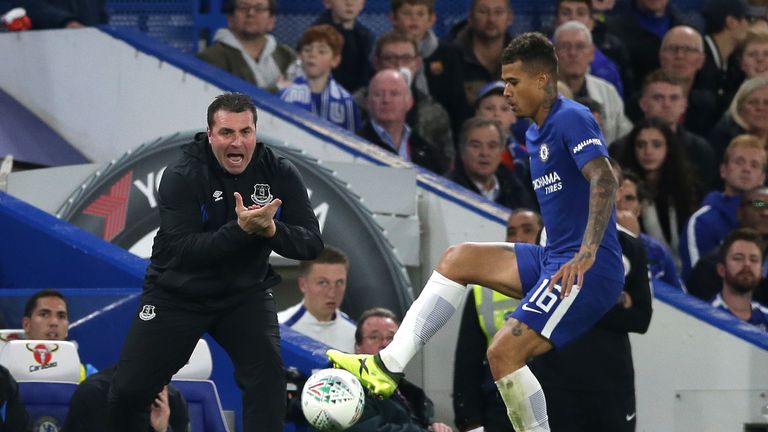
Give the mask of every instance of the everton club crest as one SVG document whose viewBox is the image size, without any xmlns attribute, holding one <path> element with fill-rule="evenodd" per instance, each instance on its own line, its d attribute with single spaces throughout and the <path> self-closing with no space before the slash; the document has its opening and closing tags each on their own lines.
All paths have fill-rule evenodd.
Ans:
<svg viewBox="0 0 768 432">
<path fill-rule="evenodd" d="M 274 199 L 270 191 L 270 186 L 267 184 L 255 184 L 254 187 L 254 193 L 250 196 L 253 202 L 258 205 L 265 205 L 269 203 Z"/>
</svg>

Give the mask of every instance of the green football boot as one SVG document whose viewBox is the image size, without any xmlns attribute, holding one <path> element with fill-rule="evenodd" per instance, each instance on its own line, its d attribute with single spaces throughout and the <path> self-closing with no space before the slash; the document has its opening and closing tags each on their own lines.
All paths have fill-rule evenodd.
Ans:
<svg viewBox="0 0 768 432">
<path fill-rule="evenodd" d="M 393 394 L 403 376 L 403 373 L 396 373 L 388 371 L 382 362 L 378 354 L 374 355 L 364 354 L 351 354 L 331 349 L 325 353 L 335 368 L 343 369 L 353 374 L 361 383 L 364 387 L 373 393 L 381 397 L 386 398 Z"/>
</svg>

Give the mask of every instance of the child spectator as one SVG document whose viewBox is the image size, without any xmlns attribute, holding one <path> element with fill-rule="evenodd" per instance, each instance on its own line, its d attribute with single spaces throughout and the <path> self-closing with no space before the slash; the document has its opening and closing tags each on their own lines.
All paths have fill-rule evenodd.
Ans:
<svg viewBox="0 0 768 432">
<path fill-rule="evenodd" d="M 331 77 L 331 70 L 340 63 L 342 48 L 344 41 L 341 34 L 330 25 L 324 24 L 310 27 L 303 33 L 298 46 L 303 76 L 296 78 L 290 86 L 283 90 L 280 94 L 282 100 L 301 107 L 335 124 L 354 132 L 360 127 L 360 114 L 358 108 L 349 92 Z"/>
<path fill-rule="evenodd" d="M 502 156 L 502 164 L 513 171 L 525 186 L 530 184 L 530 177 L 529 154 L 526 148 L 515 135 L 516 131 L 520 130 L 518 123 L 522 123 L 526 127 L 522 128 L 523 133 L 531 123 L 527 120 L 519 121 L 503 95 L 504 87 L 504 81 L 493 81 L 481 88 L 475 103 L 475 116 L 483 118 L 490 118 L 498 120 L 508 137 Z"/>
<path fill-rule="evenodd" d="M 327 24 L 331 25 L 342 35 L 344 42 L 340 63 L 334 67 L 333 73 L 336 80 L 349 92 L 353 92 L 363 86 L 367 85 L 371 70 L 369 62 L 369 57 L 372 52 L 375 38 L 372 32 L 357 19 L 365 4 L 365 0 L 323 0 L 326 9 L 315 21 L 312 25 Z"/>
<path fill-rule="evenodd" d="M 390 0 L 390 18 L 393 29 L 398 32 L 404 33 L 416 41 L 419 54 L 423 60 L 424 64 L 415 78 L 416 88 L 431 96 L 446 109 L 454 126 L 452 131 L 454 136 L 458 136 L 459 129 L 464 120 L 470 117 L 471 110 L 463 90 L 463 74 L 461 53 L 453 46 L 439 40 L 432 28 L 436 21 L 435 0 Z"/>
</svg>

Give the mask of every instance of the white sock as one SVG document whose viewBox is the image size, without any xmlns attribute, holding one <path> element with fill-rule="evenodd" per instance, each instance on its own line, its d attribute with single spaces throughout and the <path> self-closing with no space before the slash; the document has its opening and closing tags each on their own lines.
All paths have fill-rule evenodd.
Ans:
<svg viewBox="0 0 768 432">
<path fill-rule="evenodd" d="M 545 398 L 540 384 L 527 365 L 495 381 L 507 409 L 508 415 L 514 428 L 518 432 L 539 432 L 550 431 Z"/>
<path fill-rule="evenodd" d="M 466 291 L 466 286 L 449 280 L 434 270 L 422 292 L 410 307 L 403 320 L 391 343 L 379 353 L 386 368 L 392 372 L 401 372 L 416 353 L 450 318 L 460 304 Z"/>
</svg>

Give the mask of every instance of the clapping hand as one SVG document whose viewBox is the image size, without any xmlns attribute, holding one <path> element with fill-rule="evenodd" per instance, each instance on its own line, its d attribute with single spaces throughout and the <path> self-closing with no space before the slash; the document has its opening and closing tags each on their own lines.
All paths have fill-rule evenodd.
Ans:
<svg viewBox="0 0 768 432">
<path fill-rule="evenodd" d="M 276 230 L 276 226 L 274 220 L 275 215 L 282 202 L 281 200 L 276 198 L 266 205 L 252 205 L 246 208 L 244 205 L 242 197 L 237 191 L 234 194 L 236 202 L 235 210 L 237 215 L 238 225 L 247 233 L 269 238 L 274 237 Z"/>
</svg>

